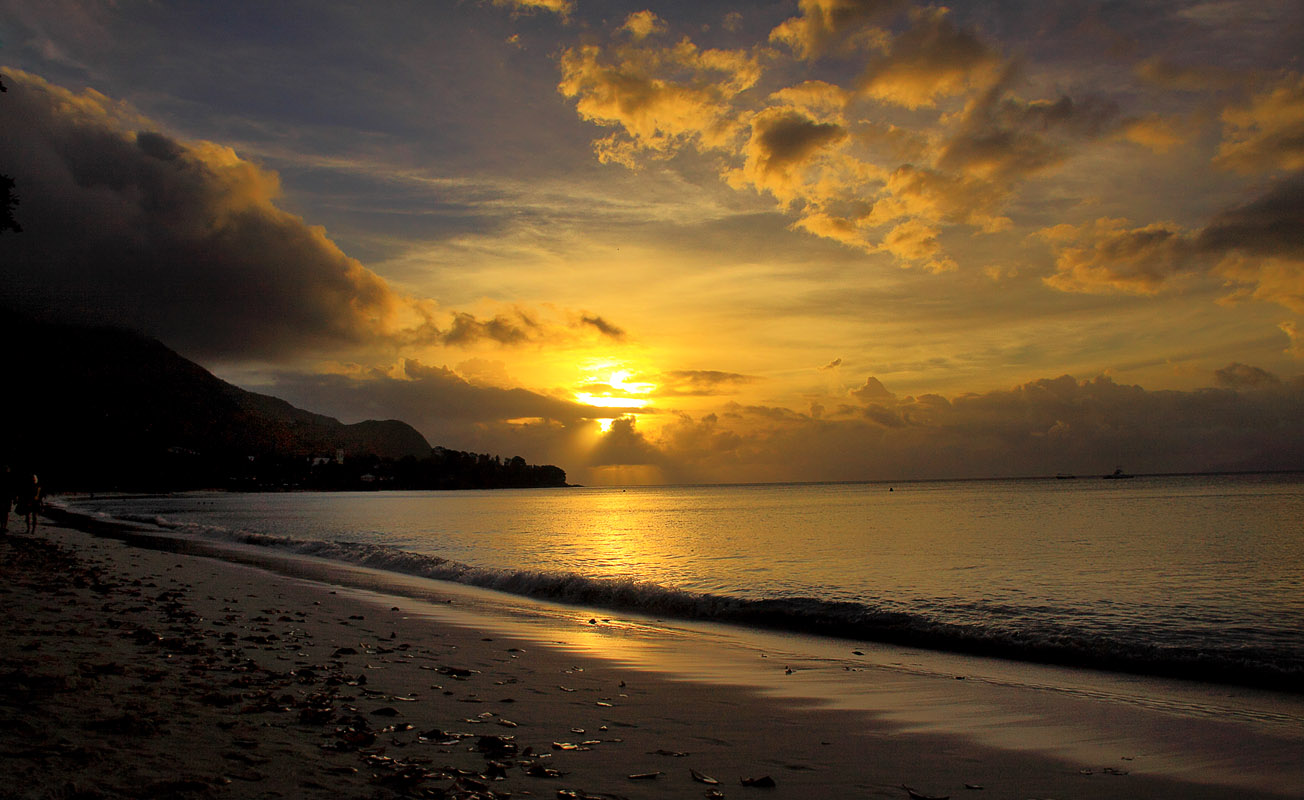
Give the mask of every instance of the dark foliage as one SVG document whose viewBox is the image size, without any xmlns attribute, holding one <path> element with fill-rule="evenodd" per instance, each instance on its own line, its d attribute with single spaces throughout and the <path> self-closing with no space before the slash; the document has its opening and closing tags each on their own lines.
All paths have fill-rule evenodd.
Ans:
<svg viewBox="0 0 1304 800">
<path fill-rule="evenodd" d="M 371 420 L 350 425 L 295 407 L 280 399 L 243 390 L 223 381 L 154 340 L 123 330 L 37 323 L 7 315 L 0 330 L 11 345 L 10 373 L 16 378 L 0 448 L 6 462 L 38 473 L 51 490 L 174 490 L 196 488 L 280 489 L 481 488 L 566 485 L 564 472 L 556 467 L 534 467 L 517 458 L 507 460 L 431 447 L 419 432 L 399 420 Z"/>
<path fill-rule="evenodd" d="M 0 234 L 6 231 L 21 232 L 22 228 L 15 218 L 14 210 L 20 202 L 15 192 L 16 185 L 14 179 L 7 175 L 0 174 Z"/>
<path fill-rule="evenodd" d="M 19 200 L 15 191 L 16 187 L 15 181 L 11 176 L 0 174 L 0 234 L 6 231 L 21 232 L 22 228 L 17 221 L 14 212 Z M 0 80 L 0 92 L 7 92 L 7 87 Z"/>
</svg>

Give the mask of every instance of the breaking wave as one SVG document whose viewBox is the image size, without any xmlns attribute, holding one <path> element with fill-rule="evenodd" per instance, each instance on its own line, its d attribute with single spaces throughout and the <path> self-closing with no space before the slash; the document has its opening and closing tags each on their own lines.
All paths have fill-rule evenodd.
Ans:
<svg viewBox="0 0 1304 800">
<path fill-rule="evenodd" d="M 155 515 L 88 515 L 64 508 L 61 513 L 87 522 L 133 523 L 204 540 L 254 546 L 410 576 L 452 582 L 549 601 L 688 620 L 707 621 L 1023 661 L 1304 692 L 1304 665 L 1285 648 L 1193 644 L 1174 637 L 1167 642 L 1154 642 L 1155 631 L 1092 632 L 1078 621 L 1041 614 L 1036 624 L 1026 624 L 1027 612 L 1045 609 L 1017 609 L 990 603 L 978 609 L 972 603 L 939 606 L 927 614 L 884 608 L 874 604 L 807 597 L 751 598 L 687 591 L 629 579 L 595 578 L 570 572 L 518 569 L 489 569 L 378 544 L 303 539 L 171 521 Z M 946 616 L 967 620 L 962 622 L 947 621 Z"/>
</svg>

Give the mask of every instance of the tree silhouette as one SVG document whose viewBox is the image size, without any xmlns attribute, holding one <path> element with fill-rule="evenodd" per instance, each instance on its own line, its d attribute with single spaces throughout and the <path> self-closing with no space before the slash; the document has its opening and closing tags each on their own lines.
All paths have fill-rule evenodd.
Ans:
<svg viewBox="0 0 1304 800">
<path fill-rule="evenodd" d="M 0 233 L 7 231 L 22 232 L 21 226 L 17 221 L 14 215 L 14 210 L 19 203 L 19 199 L 15 193 L 15 182 L 13 178 L 7 175 L 0 174 L 0 192 L 3 196 L 3 201 L 0 205 Z"/>
<path fill-rule="evenodd" d="M 21 232 L 21 228 L 14 215 L 14 210 L 20 202 L 15 191 L 16 185 L 14 180 L 11 176 L 0 174 L 0 193 L 3 201 L 0 205 L 0 234 L 6 231 Z M 7 87 L 0 80 L 0 92 L 7 92 Z"/>
</svg>

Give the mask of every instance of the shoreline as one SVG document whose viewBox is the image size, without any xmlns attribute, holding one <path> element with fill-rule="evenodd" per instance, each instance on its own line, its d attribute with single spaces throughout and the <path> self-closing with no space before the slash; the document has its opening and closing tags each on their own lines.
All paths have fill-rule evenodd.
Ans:
<svg viewBox="0 0 1304 800">
<path fill-rule="evenodd" d="M 569 603 L 592 608 L 595 614 L 669 617 L 689 624 L 717 623 L 765 632 L 811 634 L 853 644 L 904 648 L 977 659 L 1086 670 L 1095 673 L 1215 685 L 1230 691 L 1264 690 L 1291 695 L 1304 704 L 1304 685 L 1300 662 L 1237 648 L 1235 641 L 1204 643 L 1193 638 L 1152 647 L 1147 631 L 1135 625 L 1129 636 L 1106 640 L 1078 633 L 1069 622 L 1059 621 L 1038 635 L 1022 636 L 1008 628 L 988 628 L 972 619 L 958 624 L 907 609 L 884 614 L 872 604 L 860 606 L 854 601 L 778 593 L 765 596 L 662 587 L 654 580 L 578 576 L 567 569 L 538 569 L 528 565 L 475 567 L 427 549 L 388 546 L 389 563 L 363 539 L 310 536 L 302 540 L 292 529 L 263 536 L 218 528 L 213 537 L 164 539 L 173 526 L 156 519 L 155 525 L 98 517 L 70 507 L 50 506 L 46 511 L 64 524 L 136 542 L 174 541 L 184 550 L 265 565 L 279 563 L 288 553 L 320 557 L 328 563 L 373 566 L 387 575 L 418 576 L 509 593 L 523 604 Z M 117 500 L 147 499 L 154 496 L 123 495 Z M 255 543 L 263 553 L 253 556 L 246 543 Z M 546 559 L 548 554 L 536 550 L 533 556 Z M 262 530 L 255 521 L 251 530 Z"/>
<path fill-rule="evenodd" d="M 677 680 L 600 656 L 609 643 L 596 640 L 590 653 L 548 644 L 531 637 L 457 624 L 433 614 L 438 602 L 356 590 L 197 555 L 142 548 L 45 522 L 34 536 L 9 534 L 2 542 L 6 613 L 1 673 L 6 717 L 15 721 L 0 742 L 23 798 L 57 796 L 71 787 L 87 797 L 297 797 L 520 796 L 699 797 L 716 790 L 730 797 L 909 797 L 903 785 L 933 796 L 1096 798 L 1118 797 L 1261 798 L 1298 796 L 1300 785 L 1256 788 L 1185 781 L 1145 774 L 1145 762 L 1075 763 L 1022 749 L 979 744 L 938 721 L 929 732 L 908 732 L 888 715 L 811 704 L 720 682 Z M 717 786 L 694 781 L 690 769 L 721 781 Z"/>
</svg>

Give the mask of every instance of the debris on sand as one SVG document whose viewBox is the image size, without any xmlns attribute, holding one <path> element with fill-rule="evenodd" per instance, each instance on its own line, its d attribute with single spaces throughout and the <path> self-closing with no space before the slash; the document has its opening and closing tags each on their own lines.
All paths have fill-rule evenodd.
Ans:
<svg viewBox="0 0 1304 800">
<path fill-rule="evenodd" d="M 740 778 L 740 784 L 747 787 L 766 788 L 776 788 L 777 783 L 768 775 L 757 777 L 746 777 Z"/>
<path fill-rule="evenodd" d="M 690 768 L 689 772 L 693 780 L 702 783 L 709 785 L 718 785 L 720 781 Z"/>
</svg>

